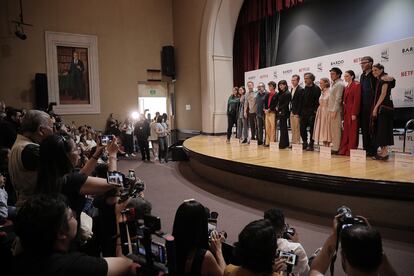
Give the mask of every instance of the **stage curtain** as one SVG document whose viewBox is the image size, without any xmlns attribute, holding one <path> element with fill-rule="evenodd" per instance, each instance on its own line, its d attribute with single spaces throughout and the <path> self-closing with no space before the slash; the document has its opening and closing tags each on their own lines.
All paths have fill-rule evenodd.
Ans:
<svg viewBox="0 0 414 276">
<path fill-rule="evenodd" d="M 238 19 L 235 32 L 233 46 L 233 80 L 234 86 L 239 86 L 244 84 L 244 72 L 274 65 L 276 64 L 277 51 L 279 27 L 280 16 L 279 12 L 286 8 L 290 8 L 305 0 L 245 0 L 241 9 Z"/>
</svg>

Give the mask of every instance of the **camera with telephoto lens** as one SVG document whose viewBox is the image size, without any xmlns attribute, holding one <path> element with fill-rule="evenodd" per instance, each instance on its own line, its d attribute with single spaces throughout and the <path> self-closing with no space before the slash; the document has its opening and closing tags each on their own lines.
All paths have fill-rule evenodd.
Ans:
<svg viewBox="0 0 414 276">
<path fill-rule="evenodd" d="M 285 224 L 284 231 L 282 235 L 283 238 L 289 240 L 294 236 L 296 232 L 295 228 L 289 226 L 289 224 Z"/>
<path fill-rule="evenodd" d="M 145 190 L 145 185 L 144 181 L 140 179 L 135 176 L 135 171 L 130 169 L 128 174 L 124 179 L 124 188 L 120 196 L 119 203 L 126 201 L 129 198 L 136 198 L 139 194 Z"/>
<path fill-rule="evenodd" d="M 337 215 L 341 215 L 338 219 L 338 224 L 337 228 L 339 232 L 345 228 L 356 224 L 366 225 L 365 221 L 360 218 L 356 217 L 354 217 L 350 208 L 346 206 L 342 206 L 337 209 Z"/>
</svg>

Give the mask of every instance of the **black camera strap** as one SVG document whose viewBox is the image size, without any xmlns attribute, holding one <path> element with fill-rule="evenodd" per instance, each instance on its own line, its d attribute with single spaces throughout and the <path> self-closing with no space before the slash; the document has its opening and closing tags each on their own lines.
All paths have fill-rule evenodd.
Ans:
<svg viewBox="0 0 414 276">
<path fill-rule="evenodd" d="M 339 246 L 339 232 L 338 230 L 337 236 L 336 245 L 334 253 L 331 260 L 330 269 L 331 276 L 334 276 L 334 271 L 335 267 L 334 267 L 336 259 L 337 259 L 337 254 Z"/>
</svg>

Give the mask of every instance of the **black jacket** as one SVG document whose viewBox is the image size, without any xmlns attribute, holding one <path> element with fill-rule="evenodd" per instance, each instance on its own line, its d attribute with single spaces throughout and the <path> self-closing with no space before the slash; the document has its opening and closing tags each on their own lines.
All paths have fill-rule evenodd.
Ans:
<svg viewBox="0 0 414 276">
<path fill-rule="evenodd" d="M 278 93 L 278 104 L 277 109 L 278 113 L 278 117 L 283 119 L 284 118 L 288 118 L 289 116 L 289 105 L 291 101 L 291 94 L 287 89 L 286 91 Z"/>
<path fill-rule="evenodd" d="M 134 133 L 136 136 L 138 140 L 147 140 L 150 135 L 150 125 L 148 121 L 146 120 L 141 120 L 136 123 L 134 127 Z"/>
<path fill-rule="evenodd" d="M 304 93 L 304 89 L 300 86 L 299 85 L 296 89 L 295 93 L 292 98 L 291 101 L 291 107 L 290 109 L 292 114 L 297 115 L 299 115 L 301 109 L 303 93 Z"/>
<path fill-rule="evenodd" d="M 319 105 L 319 99 L 321 92 L 320 88 L 314 84 L 315 85 L 309 86 L 305 86 L 302 98 L 300 111 L 299 114 L 301 116 L 308 116 L 315 115 L 318 107 Z"/>
<path fill-rule="evenodd" d="M 278 95 L 279 94 L 275 93 L 271 100 L 270 105 L 270 107 L 268 103 L 269 101 L 270 93 L 267 93 L 265 97 L 264 104 L 264 109 L 270 109 L 272 111 L 276 111 L 276 110 L 278 103 Z"/>
</svg>

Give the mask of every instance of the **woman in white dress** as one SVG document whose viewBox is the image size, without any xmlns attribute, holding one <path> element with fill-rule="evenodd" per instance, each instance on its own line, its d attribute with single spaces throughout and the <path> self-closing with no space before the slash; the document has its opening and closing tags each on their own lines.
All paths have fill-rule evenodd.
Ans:
<svg viewBox="0 0 414 276">
<path fill-rule="evenodd" d="M 315 123 L 314 127 L 313 138 L 317 144 L 323 143 L 324 146 L 329 146 L 332 140 L 330 128 L 330 118 L 328 109 L 329 93 L 330 82 L 328 78 L 321 78 L 320 81 L 321 95 L 319 99 L 319 107 L 318 107 L 315 119 Z"/>
</svg>

